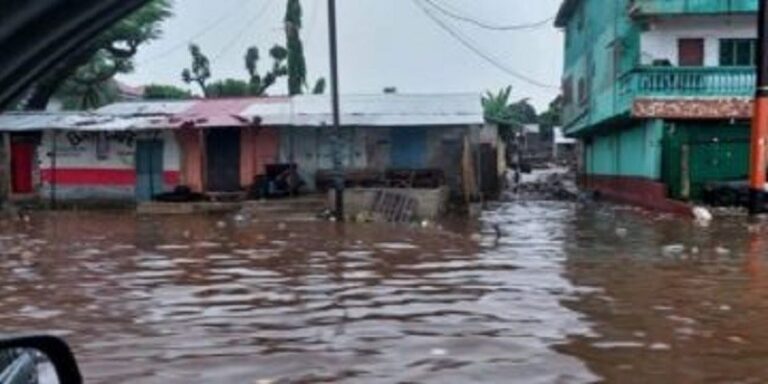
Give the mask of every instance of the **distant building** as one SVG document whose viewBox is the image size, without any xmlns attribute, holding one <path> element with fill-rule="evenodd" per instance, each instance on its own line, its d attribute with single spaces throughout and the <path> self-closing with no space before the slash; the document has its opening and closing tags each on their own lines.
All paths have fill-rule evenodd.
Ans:
<svg viewBox="0 0 768 384">
<path fill-rule="evenodd" d="M 118 101 L 139 101 L 144 99 L 145 93 L 145 87 L 141 86 L 131 86 L 122 82 L 118 80 L 114 80 L 115 85 L 118 93 Z"/>
<path fill-rule="evenodd" d="M 562 83 L 564 102 L 564 132 L 583 141 L 583 180 L 587 186 L 622 200 L 653 206 L 664 205 L 668 197 L 685 200 L 698 198 L 704 185 L 710 181 L 745 179 L 748 173 L 749 123 L 755 81 L 757 0 L 565 0 L 555 22 L 565 33 L 565 66 Z"/>
<path fill-rule="evenodd" d="M 298 96 L 290 98 L 250 98 L 116 103 L 91 113 L 11 113 L 0 116 L 0 125 L 7 160 L 0 166 L 10 170 L 6 184 L 12 198 L 54 198 L 62 200 L 147 200 L 184 185 L 195 192 L 210 194 L 243 193 L 278 169 L 293 164 L 310 192 L 327 188 L 325 177 L 333 167 L 330 102 L 327 96 Z M 401 188 L 417 188 L 419 175 L 427 175 L 427 182 L 446 186 L 458 194 L 469 190 L 490 195 L 498 188 L 498 177 L 502 170 L 498 154 L 503 152 L 495 125 L 485 125 L 479 95 L 419 95 L 384 94 L 371 96 L 350 95 L 342 97 L 342 136 L 338 146 L 344 168 L 352 185 L 383 185 Z M 387 184 L 387 176 L 399 175 L 395 185 Z"/>
<path fill-rule="evenodd" d="M 564 161 L 568 162 L 576 160 L 578 142 L 576 139 L 565 136 L 561 127 L 554 127 L 552 130 L 552 158 L 557 161 Z"/>
</svg>

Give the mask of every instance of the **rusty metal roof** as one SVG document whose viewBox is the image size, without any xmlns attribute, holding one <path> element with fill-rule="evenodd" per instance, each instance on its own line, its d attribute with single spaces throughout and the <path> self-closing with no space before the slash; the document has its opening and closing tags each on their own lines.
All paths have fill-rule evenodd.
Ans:
<svg viewBox="0 0 768 384">
<path fill-rule="evenodd" d="M 130 116 L 110 115 L 94 113 L 61 113 L 33 112 L 14 112 L 0 115 L 0 131 L 13 132 L 24 132 L 48 130 L 106 131 L 151 130 L 172 128 L 173 126 L 169 118 L 160 116 Z"/>
</svg>

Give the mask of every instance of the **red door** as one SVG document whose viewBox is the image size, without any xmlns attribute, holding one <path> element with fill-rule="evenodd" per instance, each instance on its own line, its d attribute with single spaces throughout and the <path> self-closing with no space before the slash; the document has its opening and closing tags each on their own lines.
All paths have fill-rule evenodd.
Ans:
<svg viewBox="0 0 768 384">
<path fill-rule="evenodd" d="M 32 143 L 22 142 L 11 143 L 11 170 L 12 192 L 15 194 L 29 194 L 34 192 L 32 179 L 34 146 Z"/>
</svg>

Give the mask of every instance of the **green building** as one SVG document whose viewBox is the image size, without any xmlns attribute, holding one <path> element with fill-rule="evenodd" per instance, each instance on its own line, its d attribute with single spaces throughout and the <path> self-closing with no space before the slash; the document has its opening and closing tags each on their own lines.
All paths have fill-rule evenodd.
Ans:
<svg viewBox="0 0 768 384">
<path fill-rule="evenodd" d="M 562 82 L 565 132 L 583 143 L 583 164 L 584 183 L 591 188 L 618 199 L 656 207 L 670 198 L 678 200 L 696 200 L 708 182 L 748 179 L 749 127 L 755 83 L 757 0 L 564 0 L 555 24 L 565 32 L 565 64 Z"/>
</svg>

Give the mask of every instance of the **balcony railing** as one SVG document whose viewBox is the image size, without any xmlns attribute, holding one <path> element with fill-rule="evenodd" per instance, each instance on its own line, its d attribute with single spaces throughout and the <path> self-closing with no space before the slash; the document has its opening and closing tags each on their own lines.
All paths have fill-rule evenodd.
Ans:
<svg viewBox="0 0 768 384">
<path fill-rule="evenodd" d="M 614 97 L 604 97 L 611 94 L 593 95 L 593 103 L 584 106 L 572 103 L 564 108 L 563 118 L 568 131 L 579 130 L 584 126 L 629 113 L 637 99 L 658 99 L 731 98 L 739 97 L 750 98 L 754 95 L 756 84 L 756 71 L 754 67 L 664 67 L 646 66 L 637 68 L 621 76 L 616 85 Z"/>
<path fill-rule="evenodd" d="M 684 67 L 643 67 L 634 70 L 623 77 L 620 93 L 628 98 L 643 97 L 746 97 L 754 94 L 756 83 L 756 70 L 752 67 L 704 67 L 700 68 Z"/>
<path fill-rule="evenodd" d="M 631 8 L 634 15 L 666 15 L 689 14 L 708 14 L 731 13 L 746 13 L 757 12 L 758 6 L 758 0 L 633 0 L 631 3 Z"/>
</svg>

